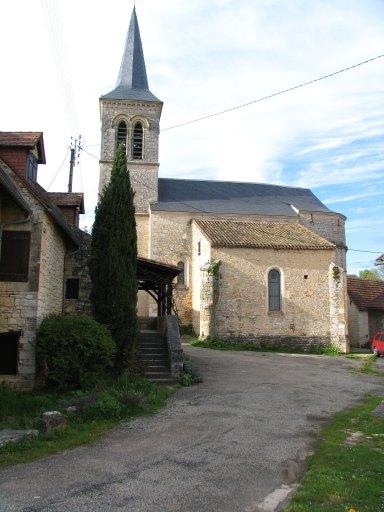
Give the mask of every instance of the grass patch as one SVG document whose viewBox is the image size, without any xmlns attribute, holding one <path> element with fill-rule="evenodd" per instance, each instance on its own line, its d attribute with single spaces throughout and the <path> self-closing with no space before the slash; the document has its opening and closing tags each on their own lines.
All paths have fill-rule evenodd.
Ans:
<svg viewBox="0 0 384 512">
<path fill-rule="evenodd" d="M 261 342 L 257 345 L 252 343 L 236 343 L 213 339 L 208 338 L 203 340 L 196 337 L 191 343 L 192 346 L 227 351 L 248 351 L 263 352 L 286 353 L 292 353 L 311 354 L 324 355 L 337 356 L 341 355 L 337 347 L 330 345 L 318 347 L 319 346 L 311 346 L 306 349 L 301 351 L 299 347 L 274 345 L 268 342 Z"/>
<path fill-rule="evenodd" d="M 371 411 L 382 401 L 383 397 L 368 397 L 363 404 L 349 411 L 340 413 L 322 430 L 321 437 L 315 448 L 315 452 L 308 460 L 308 469 L 301 482 L 286 512 L 367 512 L 377 512 L 384 511 L 384 495 L 383 490 L 384 468 L 384 420 L 371 415 Z M 350 447 L 343 444 L 350 433 L 358 431 L 363 433 L 362 439 Z"/>
<path fill-rule="evenodd" d="M 37 391 L 31 392 L 22 392 L 0 387 L 0 428 L 25 429 L 39 429 L 42 413 L 51 410 L 58 410 L 66 416 L 67 423 L 65 427 L 48 434 L 41 433 L 37 438 L 23 440 L 17 443 L 10 443 L 0 448 L 0 467 L 28 461 L 47 455 L 59 452 L 76 446 L 94 442 L 98 439 L 109 429 L 116 426 L 121 420 L 152 414 L 165 405 L 168 399 L 175 390 L 175 386 L 163 386 L 152 384 L 146 378 L 126 376 L 124 375 L 99 384 L 96 390 L 87 393 L 80 391 L 63 394 Z M 76 414 L 69 414 L 65 412 L 66 408 L 77 401 L 83 401 L 86 405 L 82 406 L 80 412 Z M 91 395 L 97 397 L 87 405 L 87 399 Z"/>
</svg>

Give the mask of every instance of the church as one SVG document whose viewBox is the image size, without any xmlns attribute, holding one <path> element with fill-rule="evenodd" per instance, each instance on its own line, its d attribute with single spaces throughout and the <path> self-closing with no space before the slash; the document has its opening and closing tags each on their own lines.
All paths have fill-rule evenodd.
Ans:
<svg viewBox="0 0 384 512">
<path fill-rule="evenodd" d="M 163 103 L 149 89 L 146 67 L 137 16 L 134 8 L 131 18 L 116 87 L 100 98 L 101 133 L 100 192 L 110 178 L 114 153 L 119 144 L 126 145 L 128 166 L 135 197 L 135 201 L 139 256 L 179 267 L 181 271 L 174 285 L 174 308 L 183 326 L 192 328 L 196 335 L 234 341 L 287 345 L 306 349 L 314 346 L 335 345 L 342 351 L 348 351 L 346 271 L 345 218 L 342 214 L 331 211 L 308 189 L 256 183 L 159 178 L 159 144 L 160 122 Z M 139 298 L 139 317 L 148 318 L 157 315 L 154 301 L 148 293 L 141 291 Z"/>
</svg>

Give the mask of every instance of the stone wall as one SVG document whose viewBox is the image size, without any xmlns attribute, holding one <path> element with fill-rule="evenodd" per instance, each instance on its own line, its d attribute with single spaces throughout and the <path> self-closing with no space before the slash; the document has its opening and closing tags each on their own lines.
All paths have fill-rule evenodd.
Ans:
<svg viewBox="0 0 384 512">
<path fill-rule="evenodd" d="M 135 193 L 135 205 L 137 213 L 148 213 L 150 203 L 157 201 L 158 192 L 158 166 L 159 124 L 162 108 L 162 102 L 141 102 L 137 101 L 100 99 L 102 131 L 100 165 L 100 175 L 99 192 L 110 179 L 113 158 L 116 146 L 116 130 L 119 122 L 125 121 L 128 129 L 127 142 L 127 152 L 128 168 Z M 131 148 L 132 130 L 134 125 L 139 119 L 142 123 L 144 130 L 144 143 L 143 160 L 132 160 Z"/>
<path fill-rule="evenodd" d="M 82 314 L 91 315 L 91 309 L 90 297 L 91 287 L 91 281 L 89 273 L 88 263 L 90 254 L 91 236 L 87 233 L 78 229 L 76 231 L 76 235 L 80 242 L 80 249 L 66 256 L 65 267 L 65 279 L 72 278 L 79 278 L 79 299 L 64 299 L 64 308 L 65 314 Z"/>
<path fill-rule="evenodd" d="M 202 336 L 208 336 L 237 341 L 270 342 L 304 346 L 334 343 L 342 350 L 347 350 L 347 339 L 345 301 L 346 294 L 345 277 L 342 271 L 337 286 L 333 279 L 332 262 L 335 254 L 333 250 L 305 251 L 262 249 L 224 248 L 209 248 L 209 242 L 194 223 L 193 228 L 193 323 L 195 331 Z M 278 268 L 281 273 L 282 307 L 278 312 L 269 311 L 268 302 L 268 273 L 271 268 Z M 217 276 L 209 275 L 209 265 L 204 264 L 209 260 L 222 262 Z M 200 241 L 201 255 L 197 254 L 197 241 Z"/>
<path fill-rule="evenodd" d="M 316 212 L 312 213 L 300 212 L 298 217 L 299 223 L 318 234 L 335 245 L 336 245 L 335 263 L 340 266 L 345 270 L 346 268 L 346 250 L 345 227 L 345 217 L 341 214 L 330 212 L 331 213 Z"/>
<path fill-rule="evenodd" d="M 0 332 L 21 332 L 18 347 L 17 375 L 0 375 L 0 382 L 15 388 L 27 389 L 33 386 L 35 374 L 35 350 L 36 330 L 40 322 L 45 315 L 55 312 L 61 313 L 65 246 L 61 234 L 36 198 L 27 190 L 8 167 L 4 168 L 16 182 L 22 195 L 32 211 L 32 215 L 28 222 L 20 224 L 13 224 L 5 226 L 4 230 L 12 230 L 31 231 L 31 235 L 28 282 L 0 282 Z M 1 223 L 14 221 L 22 218 L 21 212 L 9 201 L 1 204 Z"/>
<path fill-rule="evenodd" d="M 355 304 L 350 298 L 348 301 L 348 321 L 349 337 L 351 346 L 358 347 L 364 346 L 368 343 L 369 339 L 368 311 L 360 311 Z"/>
<path fill-rule="evenodd" d="M 40 263 L 39 282 L 38 297 L 37 318 L 38 324 L 46 316 L 53 313 L 60 315 L 63 311 L 64 268 L 64 262 L 66 251 L 66 245 L 63 239 L 58 233 L 58 229 L 44 212 L 43 217 L 42 234 L 40 254 Z"/>
</svg>

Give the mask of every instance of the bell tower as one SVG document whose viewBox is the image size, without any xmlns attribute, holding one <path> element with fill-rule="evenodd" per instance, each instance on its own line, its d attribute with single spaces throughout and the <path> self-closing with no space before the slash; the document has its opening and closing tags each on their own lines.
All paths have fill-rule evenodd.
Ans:
<svg viewBox="0 0 384 512">
<path fill-rule="evenodd" d="M 148 214 L 150 203 L 156 202 L 158 198 L 158 167 L 159 125 L 163 103 L 151 93 L 149 89 L 144 56 L 136 11 L 134 7 L 132 14 L 116 86 L 112 91 L 100 97 L 101 137 L 100 171 L 99 192 L 110 179 L 114 154 L 118 144 L 126 145 L 128 168 L 135 195 L 136 214 Z"/>
</svg>

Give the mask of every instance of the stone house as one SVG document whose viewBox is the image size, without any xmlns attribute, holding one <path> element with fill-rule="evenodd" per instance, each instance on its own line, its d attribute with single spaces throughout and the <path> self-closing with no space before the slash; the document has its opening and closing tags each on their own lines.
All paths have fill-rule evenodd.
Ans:
<svg viewBox="0 0 384 512">
<path fill-rule="evenodd" d="M 351 346 L 362 347 L 366 346 L 377 331 L 384 330 L 384 281 L 376 280 L 368 280 L 348 275 L 347 278 L 347 287 L 349 299 L 348 304 L 349 332 Z"/>
<path fill-rule="evenodd" d="M 43 133 L 27 132 L 0 132 L 0 228 L 1 238 L 0 277 L 0 383 L 21 388 L 30 388 L 33 384 L 35 372 L 35 343 L 36 329 L 43 318 L 50 313 L 61 313 L 63 309 L 64 268 L 69 255 L 78 250 L 78 240 L 59 207 L 51 200 L 56 198 L 46 192 L 37 182 L 38 164 L 45 164 Z"/>
<path fill-rule="evenodd" d="M 228 338 L 273 336 L 276 341 L 300 344 L 334 342 L 343 350 L 348 350 L 348 331 L 346 311 L 345 256 L 345 216 L 329 210 L 309 189 L 254 183 L 159 178 L 159 127 L 163 104 L 149 89 L 141 38 L 136 14 L 133 10 L 116 87 L 100 98 L 101 133 L 100 190 L 109 181 L 114 153 L 118 144 L 126 145 L 129 172 L 135 193 L 135 201 L 139 256 L 179 266 L 181 270 L 174 289 L 175 305 L 183 325 L 194 327 L 198 335 L 216 334 Z M 249 236 L 246 246 L 216 246 L 209 225 L 200 222 L 222 222 L 218 229 L 231 225 L 231 234 L 236 233 L 243 222 Z M 223 279 L 215 284 L 219 298 L 213 309 L 207 269 L 216 260 L 221 260 L 220 273 Z M 149 295 L 142 291 L 139 298 L 139 314 L 144 317 L 156 315 L 155 305 Z M 280 280 L 280 288 L 271 285 L 281 307 L 278 313 L 269 307 L 267 277 L 272 269 L 271 279 Z M 254 225 L 259 223 L 264 233 L 272 224 L 276 239 L 266 236 L 262 246 Z M 281 246 L 281 240 L 299 235 L 303 237 L 302 245 L 289 244 Z M 237 238 L 231 235 L 231 243 L 237 244 Z"/>
</svg>

